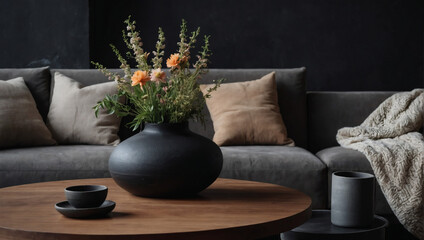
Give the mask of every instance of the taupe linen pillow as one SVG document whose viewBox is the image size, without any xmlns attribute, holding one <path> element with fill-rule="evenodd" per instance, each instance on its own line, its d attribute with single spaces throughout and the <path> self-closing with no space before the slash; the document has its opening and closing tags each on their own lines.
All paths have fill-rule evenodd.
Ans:
<svg viewBox="0 0 424 240">
<path fill-rule="evenodd" d="M 227 145 L 279 145 L 294 144 L 292 140 L 287 137 L 287 131 L 281 116 L 278 104 L 278 97 L 276 89 L 275 72 L 272 72 L 257 80 L 223 84 L 215 91 L 211 93 L 211 98 L 206 99 L 206 103 L 212 118 L 215 133 L 213 139 L 216 144 L 220 146 Z M 201 90 L 205 94 L 212 85 L 200 85 Z"/>
<path fill-rule="evenodd" d="M 104 110 L 99 111 L 98 119 L 94 113 L 93 106 L 107 95 L 111 95 L 117 92 L 117 87 L 115 82 L 110 82 L 92 85 L 84 87 L 82 84 L 58 72 L 56 72 L 52 81 L 52 95 L 48 117 L 48 126 L 57 142 L 61 144 L 87 144 L 110 145 L 116 145 L 121 141 L 117 135 L 121 119 L 114 115 L 110 115 Z"/>
<path fill-rule="evenodd" d="M 0 149 L 19 147 L 25 147 L 47 145 L 54 145 L 56 143 L 38 111 L 34 100 L 22 77 L 18 77 L 7 81 L 0 80 Z"/>
</svg>

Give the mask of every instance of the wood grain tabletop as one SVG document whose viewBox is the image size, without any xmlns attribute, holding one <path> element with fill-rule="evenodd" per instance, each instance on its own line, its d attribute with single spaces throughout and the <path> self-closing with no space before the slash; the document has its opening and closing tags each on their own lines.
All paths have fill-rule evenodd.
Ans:
<svg viewBox="0 0 424 240">
<path fill-rule="evenodd" d="M 10 187 L 0 189 L 0 239 L 11 240 L 36 239 L 49 240 L 53 239 L 68 240 L 100 240 L 171 239 L 175 240 L 182 239 L 188 240 L 193 239 L 257 239 L 285 232 L 307 221 L 311 214 L 311 198 L 296 190 L 277 185 L 250 181 L 227 179 L 219 179 L 208 188 L 197 195 L 189 198 L 167 199 L 146 198 L 135 196 L 122 189 L 110 178 L 100 179 L 83 179 L 37 183 Z M 70 186 L 87 184 L 106 185 L 109 189 L 107 199 L 116 202 L 116 208 L 104 218 L 94 219 L 74 219 L 66 217 L 57 212 L 54 206 L 56 202 L 65 201 L 64 188 Z"/>
</svg>

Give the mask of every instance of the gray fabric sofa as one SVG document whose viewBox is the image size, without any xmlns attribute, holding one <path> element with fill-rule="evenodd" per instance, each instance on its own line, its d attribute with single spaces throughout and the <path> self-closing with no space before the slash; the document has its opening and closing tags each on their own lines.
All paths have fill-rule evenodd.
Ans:
<svg viewBox="0 0 424 240">
<path fill-rule="evenodd" d="M 289 137 L 295 141 L 296 146 L 227 146 L 221 147 L 224 158 L 224 165 L 220 177 L 254 180 L 278 184 L 297 189 L 311 196 L 313 209 L 328 208 L 331 185 L 331 173 L 339 170 L 373 172 L 365 156 L 356 151 L 339 147 L 335 139 L 336 131 L 342 127 L 358 125 L 385 99 L 394 92 L 306 92 L 305 68 L 296 69 L 213 69 L 200 81 L 207 83 L 214 79 L 225 78 L 227 82 L 233 82 L 257 79 L 272 71 L 276 72 L 277 87 L 281 114 L 286 125 Z M 94 145 L 60 145 L 58 146 L 49 146 L 0 150 L 0 187 L 36 182 L 69 179 L 109 177 L 108 168 L 108 157 L 115 147 Z M 108 81 L 101 73 L 93 69 L 52 69 L 51 73 L 58 71 L 86 85 L 90 85 Z M 190 129 L 209 138 L 213 137 L 213 126 L 206 108 L 206 127 L 194 122 L 190 122 Z M 392 213 L 380 190 L 377 190 L 376 213 L 386 215 Z M 0 79 L 5 80 L 13 76 L 31 74 L 31 70 L 19 69 L 0 69 Z M 124 139 L 130 135 L 129 131 L 121 123 L 120 137 Z M 43 101 L 39 99 L 37 106 Z"/>
</svg>

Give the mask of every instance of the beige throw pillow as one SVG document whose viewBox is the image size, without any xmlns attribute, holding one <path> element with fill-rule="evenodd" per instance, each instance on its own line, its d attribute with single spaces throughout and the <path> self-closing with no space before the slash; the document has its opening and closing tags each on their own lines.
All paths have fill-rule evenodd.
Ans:
<svg viewBox="0 0 424 240">
<path fill-rule="evenodd" d="M 276 88 L 275 71 L 257 80 L 222 84 L 217 91 L 211 93 L 212 97 L 205 100 L 212 119 L 215 133 L 213 139 L 214 142 L 220 146 L 227 145 L 282 145 L 289 144 L 293 145 L 293 141 L 287 137 L 287 131 L 281 116 L 278 104 L 278 98 Z M 212 85 L 200 85 L 201 90 L 205 94 Z"/>
<path fill-rule="evenodd" d="M 34 100 L 22 77 L 17 78 L 6 81 L 0 80 L 0 149 L 16 147 L 25 147 L 45 145 L 54 145 L 56 143 L 38 111 Z"/>
<path fill-rule="evenodd" d="M 80 83 L 56 71 L 52 84 L 52 95 L 49 113 L 48 114 L 48 125 L 55 139 L 61 144 L 88 144 L 111 145 L 117 145 L 120 140 L 117 134 L 118 132 L 121 119 L 113 115 L 109 115 L 105 110 L 101 110 L 96 118 L 93 107 L 107 95 L 111 95 L 117 92 L 117 87 L 115 82 L 110 82 L 92 85 L 85 87 Z"/>
</svg>

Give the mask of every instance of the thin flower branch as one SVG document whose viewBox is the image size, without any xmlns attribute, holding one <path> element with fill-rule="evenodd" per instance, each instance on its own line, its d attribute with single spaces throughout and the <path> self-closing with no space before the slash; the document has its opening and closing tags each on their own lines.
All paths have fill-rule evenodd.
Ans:
<svg viewBox="0 0 424 240">
<path fill-rule="evenodd" d="M 92 62 L 95 67 L 111 80 L 117 81 L 118 87 L 118 94 L 107 96 L 94 107 L 95 113 L 104 108 L 111 114 L 119 116 L 132 116 L 133 120 L 130 124 L 133 130 L 137 129 L 142 122 L 159 123 L 177 123 L 186 121 L 191 118 L 204 122 L 204 117 L 202 113 L 206 98 L 210 97 L 210 93 L 218 88 L 222 80 L 216 81 L 214 85 L 204 96 L 199 88 L 198 79 L 207 72 L 208 59 L 211 54 L 209 47 L 209 36 L 204 36 L 204 44 L 197 57 L 197 61 L 193 66 L 195 70 L 190 70 L 190 50 L 195 47 L 196 40 L 200 33 L 200 27 L 187 36 L 187 22 L 182 19 L 180 34 L 180 40 L 177 44 L 179 48 L 178 52 L 170 54 L 166 62 L 169 72 L 162 70 L 163 57 L 165 56 L 165 34 L 159 27 L 155 51 L 152 51 L 151 66 L 147 60 L 150 53 L 144 51 L 139 32 L 136 31 L 136 22 L 129 17 L 125 22 L 126 28 L 123 32 L 123 40 L 129 50 L 124 57 L 115 46 L 111 45 L 112 50 L 120 62 L 120 67 L 124 72 L 124 76 L 111 72 L 99 63 Z M 137 64 L 134 73 L 128 61 L 133 59 Z M 126 100 L 123 105 L 119 100 L 124 96 Z"/>
</svg>

